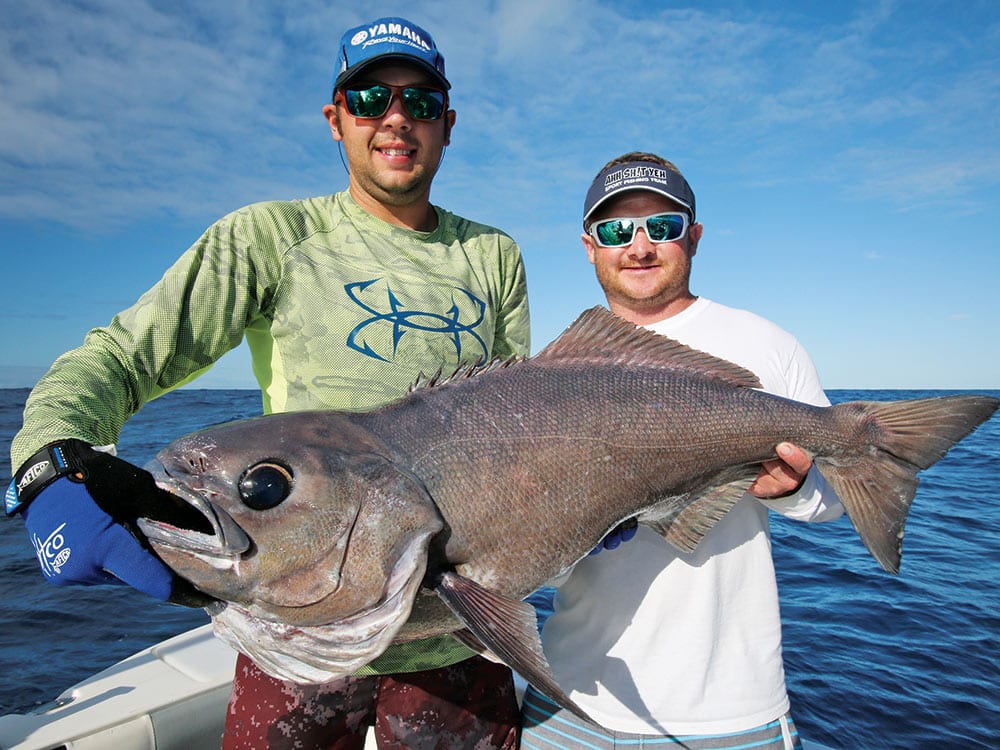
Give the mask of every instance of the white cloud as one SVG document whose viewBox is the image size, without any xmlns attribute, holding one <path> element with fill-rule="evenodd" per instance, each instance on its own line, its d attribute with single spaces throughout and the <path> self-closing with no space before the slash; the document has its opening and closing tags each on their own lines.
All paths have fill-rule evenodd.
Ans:
<svg viewBox="0 0 1000 750">
<path fill-rule="evenodd" d="M 836 19 L 813 19 L 796 9 L 707 10 L 628 3 L 517 0 L 487 5 L 416 2 L 405 11 L 434 34 L 446 55 L 460 121 L 446 166 L 458 180 L 471 179 L 481 166 L 494 164 L 540 202 L 552 190 L 554 170 L 577 191 L 609 157 L 634 148 L 658 151 L 686 165 L 723 164 L 731 179 L 753 180 L 754 184 L 821 182 L 850 185 L 841 195 L 882 196 L 903 203 L 923 193 L 914 187 L 943 181 L 955 196 L 996 187 L 996 123 L 1000 88 L 996 59 L 975 48 L 974 34 L 996 43 L 996 26 L 941 33 L 911 21 L 907 5 L 860 6 Z M 161 5 L 139 0 L 99 0 L 75 6 L 41 0 L 12 6 L 0 35 L 0 165 L 0 216 L 54 215 L 73 224 L 125 221 L 144 214 L 206 217 L 254 199 L 322 193 L 343 186 L 343 173 L 319 114 L 331 77 L 341 30 L 377 14 L 400 12 L 378 3 L 364 16 L 349 2 L 304 4 L 292 12 L 265 2 Z M 951 55 L 970 60 L 952 76 L 926 76 Z"/>
</svg>

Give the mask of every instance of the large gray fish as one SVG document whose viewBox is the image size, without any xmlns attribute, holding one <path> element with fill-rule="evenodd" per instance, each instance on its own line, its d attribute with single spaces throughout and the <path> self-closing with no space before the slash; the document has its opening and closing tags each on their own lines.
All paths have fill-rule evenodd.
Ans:
<svg viewBox="0 0 1000 750">
<path fill-rule="evenodd" d="M 602 308 L 592 308 L 535 358 L 491 366 L 422 385 L 393 405 L 365 414 L 323 411 L 270 415 L 206 429 L 173 442 L 150 467 L 160 485 L 205 513 L 214 535 L 148 520 L 140 523 L 161 559 L 200 590 L 227 604 L 213 609 L 217 632 L 275 676 L 308 684 L 356 671 L 394 643 L 451 632 L 499 657 L 554 700 L 580 713 L 551 677 L 538 640 L 533 609 L 520 600 L 582 558 L 616 525 L 631 518 L 652 528 L 681 550 L 691 550 L 752 483 L 762 461 L 773 458 L 776 444 L 788 440 L 806 449 L 839 496 L 864 543 L 885 570 L 898 572 L 904 522 L 917 487 L 917 472 L 930 466 L 997 410 L 1000 400 L 973 395 L 883 403 L 855 402 L 820 408 L 765 394 L 753 373 L 620 320 Z"/>
</svg>

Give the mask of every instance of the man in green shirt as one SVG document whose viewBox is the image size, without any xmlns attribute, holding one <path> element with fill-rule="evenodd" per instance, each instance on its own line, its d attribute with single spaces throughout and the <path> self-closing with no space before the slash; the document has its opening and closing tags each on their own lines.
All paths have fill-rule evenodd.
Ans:
<svg viewBox="0 0 1000 750">
<path fill-rule="evenodd" d="M 124 423 L 146 402 L 193 379 L 246 337 L 266 412 L 326 408 L 367 410 L 400 398 L 417 377 L 484 359 L 529 353 L 528 307 L 523 265 L 517 244 L 499 230 L 458 217 L 430 203 L 430 188 L 455 121 L 443 60 L 428 32 L 402 18 L 385 18 L 348 30 L 342 37 L 332 102 L 323 109 L 334 139 L 342 144 L 350 172 L 347 192 L 304 200 L 252 204 L 221 218 L 131 307 L 88 334 L 82 346 L 61 356 L 34 388 L 25 408 L 24 425 L 12 444 L 12 465 L 19 468 L 4 499 L 8 514 L 22 513 L 45 576 L 54 584 L 127 583 L 155 597 L 180 601 L 193 592 L 143 546 L 133 525 L 137 513 L 171 512 L 145 473 L 110 455 Z M 518 719 L 510 672 L 477 656 L 449 636 L 390 648 L 361 674 L 316 687 L 276 681 L 240 654 L 223 747 L 361 747 L 367 726 L 374 723 L 381 741 L 410 747 L 442 735 L 464 747 L 515 747 Z"/>
</svg>

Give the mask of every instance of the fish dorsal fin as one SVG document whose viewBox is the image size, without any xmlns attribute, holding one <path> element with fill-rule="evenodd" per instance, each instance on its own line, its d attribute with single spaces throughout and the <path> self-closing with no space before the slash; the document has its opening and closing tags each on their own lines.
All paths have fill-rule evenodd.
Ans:
<svg viewBox="0 0 1000 750">
<path fill-rule="evenodd" d="M 531 360 L 540 363 L 579 363 L 628 365 L 675 370 L 720 379 L 737 386 L 757 388 L 762 387 L 756 375 L 740 366 L 687 346 L 670 338 L 637 326 L 615 315 L 605 308 L 596 306 L 583 312 L 569 328 Z"/>
<path fill-rule="evenodd" d="M 422 372 L 417 379 L 409 388 L 409 392 L 428 388 L 432 388 L 483 374 L 510 366 L 524 361 L 525 357 L 517 357 L 501 358 L 497 357 L 484 363 L 478 362 L 471 364 L 462 364 L 449 374 L 445 374 L 443 368 L 438 370 L 434 375 L 428 376 Z"/>
</svg>

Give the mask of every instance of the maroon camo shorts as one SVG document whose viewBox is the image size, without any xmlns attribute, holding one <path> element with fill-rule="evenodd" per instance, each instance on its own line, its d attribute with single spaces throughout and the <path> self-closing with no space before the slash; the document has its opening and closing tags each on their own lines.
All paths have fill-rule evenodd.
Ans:
<svg viewBox="0 0 1000 750">
<path fill-rule="evenodd" d="M 350 750 L 363 748 L 368 727 L 374 725 L 379 748 L 383 750 L 495 750 L 516 750 L 519 739 L 519 713 L 510 669 L 477 656 L 436 670 L 377 676 L 350 676 L 322 685 L 299 685 L 273 678 L 260 670 L 250 659 L 240 653 L 225 725 L 222 750 Z"/>
</svg>

